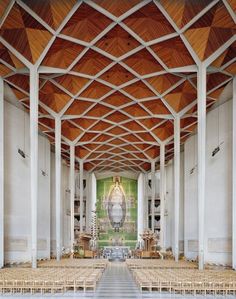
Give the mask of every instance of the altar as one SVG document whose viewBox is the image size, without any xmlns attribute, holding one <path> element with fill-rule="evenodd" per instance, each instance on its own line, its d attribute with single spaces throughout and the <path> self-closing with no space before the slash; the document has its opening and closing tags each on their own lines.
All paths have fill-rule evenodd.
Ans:
<svg viewBox="0 0 236 299">
<path fill-rule="evenodd" d="M 103 257 L 109 260 L 110 261 L 125 261 L 127 257 L 128 259 L 130 255 L 130 247 L 128 246 L 105 246 L 103 250 Z"/>
</svg>

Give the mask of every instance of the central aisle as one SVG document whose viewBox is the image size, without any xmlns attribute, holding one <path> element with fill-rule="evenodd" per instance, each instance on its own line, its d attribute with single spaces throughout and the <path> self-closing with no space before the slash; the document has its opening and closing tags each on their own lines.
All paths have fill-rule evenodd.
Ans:
<svg viewBox="0 0 236 299">
<path fill-rule="evenodd" d="M 100 281 L 96 291 L 96 298 L 116 298 L 114 299 L 120 298 L 124 299 L 125 298 L 142 298 L 138 288 L 133 279 L 125 263 L 123 262 L 111 262 L 102 277 L 101 281 Z"/>
</svg>

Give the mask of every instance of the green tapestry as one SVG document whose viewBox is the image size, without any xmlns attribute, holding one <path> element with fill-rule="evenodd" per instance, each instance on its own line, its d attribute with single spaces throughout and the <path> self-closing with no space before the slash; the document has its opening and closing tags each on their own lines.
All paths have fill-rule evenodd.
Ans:
<svg viewBox="0 0 236 299">
<path fill-rule="evenodd" d="M 134 249 L 137 241 L 137 180 L 125 178 L 126 177 L 110 177 L 103 179 L 97 180 L 97 202 L 96 206 L 99 232 L 99 244 L 100 248 L 106 246 L 129 246 Z"/>
</svg>

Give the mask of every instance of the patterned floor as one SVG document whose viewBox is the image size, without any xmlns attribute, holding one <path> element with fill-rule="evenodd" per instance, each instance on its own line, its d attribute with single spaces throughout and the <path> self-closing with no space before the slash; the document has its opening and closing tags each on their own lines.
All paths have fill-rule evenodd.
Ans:
<svg viewBox="0 0 236 299">
<path fill-rule="evenodd" d="M 218 298 L 216 299 L 226 298 L 225 296 L 208 296 L 204 297 L 200 296 L 193 297 L 192 295 L 186 296 L 165 294 L 151 293 L 148 292 L 140 293 L 138 288 L 133 280 L 132 276 L 129 271 L 125 263 L 119 262 L 112 262 L 108 267 L 104 273 L 95 293 L 91 292 L 78 292 L 74 294 L 73 292 L 68 292 L 64 294 L 56 294 L 52 296 L 51 294 L 46 294 L 42 296 L 38 294 L 33 295 L 20 295 L 16 294 L 12 295 L 4 294 L 3 297 L 14 298 L 62 298 L 66 297 L 73 298 L 84 298 L 88 299 L 93 298 L 93 299 L 97 298 L 104 299 L 108 298 L 113 299 L 137 299 L 141 298 L 145 299 L 152 298 L 165 299 L 176 298 L 182 299 L 186 298 L 209 299 Z M 227 299 L 236 298 L 236 296 L 228 296 L 227 295 Z"/>
</svg>

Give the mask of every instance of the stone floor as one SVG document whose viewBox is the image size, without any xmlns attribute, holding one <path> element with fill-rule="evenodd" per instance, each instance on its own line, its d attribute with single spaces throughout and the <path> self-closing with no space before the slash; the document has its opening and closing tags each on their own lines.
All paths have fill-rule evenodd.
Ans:
<svg viewBox="0 0 236 299">
<path fill-rule="evenodd" d="M 157 298 L 162 299 L 176 298 L 180 299 L 189 298 L 196 298 L 200 299 L 204 298 L 211 299 L 216 298 L 220 299 L 222 298 L 226 298 L 226 296 L 205 296 L 207 297 L 199 296 L 193 297 L 192 295 L 186 296 L 170 294 L 162 294 L 145 292 L 141 293 L 138 288 L 133 279 L 131 274 L 128 269 L 125 263 L 119 262 L 112 262 L 108 267 L 104 273 L 97 288 L 96 292 L 85 292 L 87 293 L 80 292 L 68 292 L 64 294 L 46 294 L 43 296 L 39 294 L 32 295 L 28 294 L 21 295 L 17 294 L 12 295 L 8 294 L 4 294 L 3 297 L 14 298 L 63 298 L 67 297 L 72 298 L 87 298 L 85 299 L 94 298 L 92 299 L 99 298 L 122 299 Z M 227 296 L 227 299 L 236 298 L 236 296 Z"/>
</svg>

